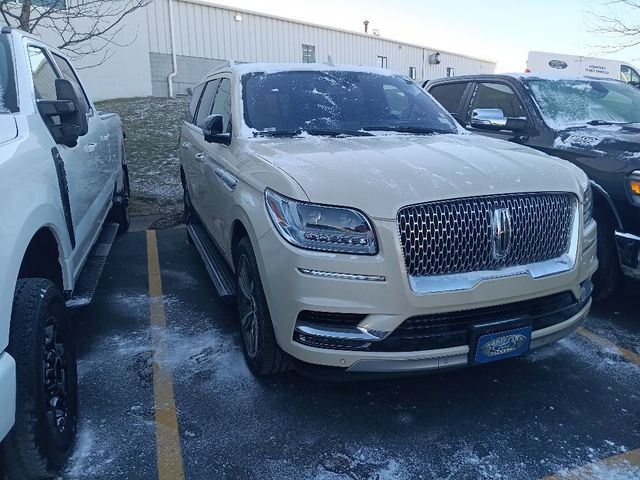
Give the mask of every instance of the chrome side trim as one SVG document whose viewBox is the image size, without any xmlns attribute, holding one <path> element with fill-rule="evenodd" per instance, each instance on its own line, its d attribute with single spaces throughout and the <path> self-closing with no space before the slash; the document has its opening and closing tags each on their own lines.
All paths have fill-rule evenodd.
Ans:
<svg viewBox="0 0 640 480">
<path fill-rule="evenodd" d="M 568 252 L 559 257 L 551 260 L 525 265 L 515 266 L 493 271 L 479 271 L 448 275 L 415 277 L 409 276 L 409 283 L 412 291 L 417 295 L 465 290 L 469 290 L 485 280 L 504 278 L 518 275 L 527 274 L 535 279 L 570 271 L 575 267 L 577 256 L 581 224 L 581 220 L 577 208 L 574 214 Z"/>
<path fill-rule="evenodd" d="M 309 276 L 337 279 L 350 280 L 364 281 L 383 282 L 387 279 L 383 276 L 373 275 L 351 274 L 343 273 L 331 272 L 301 268 L 296 269 L 302 274 Z"/>
<path fill-rule="evenodd" d="M 238 182 L 237 178 L 236 178 L 224 169 L 219 168 L 215 170 L 215 174 L 222 183 L 228 189 L 233 192 L 236 189 Z"/>
<path fill-rule="evenodd" d="M 356 341 L 377 342 L 382 340 L 388 336 L 391 332 L 387 332 L 374 330 L 369 330 L 363 327 L 354 327 L 336 328 L 328 329 L 322 326 L 310 324 L 300 323 L 296 325 L 295 330 L 302 334 L 331 339 Z"/>
</svg>

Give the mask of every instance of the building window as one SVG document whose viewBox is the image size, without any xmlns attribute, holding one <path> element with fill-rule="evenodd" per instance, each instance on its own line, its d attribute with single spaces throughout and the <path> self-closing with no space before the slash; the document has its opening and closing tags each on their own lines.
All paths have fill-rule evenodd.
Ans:
<svg viewBox="0 0 640 480">
<path fill-rule="evenodd" d="M 302 44 L 302 62 L 305 63 L 314 63 L 316 62 L 315 51 L 315 47 L 314 45 Z"/>
<path fill-rule="evenodd" d="M 416 69 L 416 67 L 409 67 L 409 75 L 410 79 L 415 80 L 416 80 L 417 76 Z"/>
<path fill-rule="evenodd" d="M 388 66 L 388 60 L 386 56 L 377 56 L 378 62 L 378 66 L 381 68 L 387 68 Z"/>
<path fill-rule="evenodd" d="M 455 69 L 452 67 L 447 67 L 446 72 L 446 76 L 449 77 L 454 77 L 455 75 Z"/>
</svg>

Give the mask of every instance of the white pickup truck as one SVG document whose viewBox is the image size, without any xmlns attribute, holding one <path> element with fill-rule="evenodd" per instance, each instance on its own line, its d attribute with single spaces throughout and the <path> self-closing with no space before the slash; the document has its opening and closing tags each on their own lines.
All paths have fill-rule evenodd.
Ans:
<svg viewBox="0 0 640 480">
<path fill-rule="evenodd" d="M 44 44 L 34 36 L 4 26 L 0 31 L 0 191 L 3 197 L 0 203 L 0 435 L 7 477 L 23 480 L 49 478 L 62 467 L 73 445 L 77 413 L 76 363 L 69 319 L 70 310 L 89 303 L 116 232 L 128 229 L 128 179 L 121 122 L 117 114 L 104 114 L 97 111 L 75 71 L 63 53 Z"/>
</svg>

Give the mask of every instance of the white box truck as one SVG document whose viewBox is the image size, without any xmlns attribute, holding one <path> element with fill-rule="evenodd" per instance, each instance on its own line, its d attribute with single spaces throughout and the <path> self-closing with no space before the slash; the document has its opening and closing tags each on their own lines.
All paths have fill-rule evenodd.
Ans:
<svg viewBox="0 0 640 480">
<path fill-rule="evenodd" d="M 543 73 L 547 72 L 558 73 L 564 73 L 570 75 L 618 79 L 640 88 L 640 75 L 635 67 L 625 62 L 582 56 L 578 56 L 534 51 L 528 53 L 527 68 L 527 73 Z"/>
</svg>

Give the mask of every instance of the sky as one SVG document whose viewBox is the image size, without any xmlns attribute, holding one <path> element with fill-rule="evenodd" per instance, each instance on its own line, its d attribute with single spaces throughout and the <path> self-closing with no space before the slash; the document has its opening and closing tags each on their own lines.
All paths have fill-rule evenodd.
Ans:
<svg viewBox="0 0 640 480">
<path fill-rule="evenodd" d="M 607 42 L 602 36 L 589 32 L 597 22 L 590 13 L 607 14 L 606 0 L 369 0 L 323 0 L 319 1 L 297 0 L 216 0 L 211 2 L 235 8 L 251 10 L 348 30 L 363 31 L 363 20 L 369 20 L 369 30 L 378 29 L 383 37 L 497 61 L 497 71 L 523 71 L 526 67 L 526 59 L 529 51 L 542 51 L 618 59 L 640 66 L 640 47 L 629 48 L 620 52 L 603 54 L 602 46 Z M 640 9 L 636 9 L 635 15 L 625 14 L 625 18 L 640 18 Z"/>
</svg>

